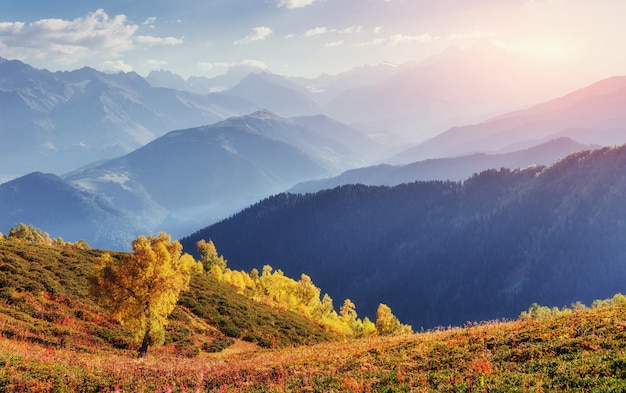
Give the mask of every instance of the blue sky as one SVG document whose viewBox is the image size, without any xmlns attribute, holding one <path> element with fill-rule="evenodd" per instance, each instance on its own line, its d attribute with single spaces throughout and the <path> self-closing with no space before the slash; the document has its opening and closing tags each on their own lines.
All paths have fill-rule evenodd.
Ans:
<svg viewBox="0 0 626 393">
<path fill-rule="evenodd" d="M 97 1 L 1 0 L 0 5 L 0 57 L 19 59 L 36 67 L 54 70 L 67 70 L 88 66 L 103 70 L 135 71 L 143 75 L 154 69 L 166 69 L 186 77 L 194 75 L 212 76 L 221 74 L 236 65 L 254 65 L 279 74 L 313 77 L 323 73 L 336 73 L 367 64 L 392 63 L 397 64 L 423 60 L 453 45 L 465 47 L 479 41 L 488 41 L 502 49 L 551 67 L 556 66 L 586 82 L 626 72 L 626 28 L 623 19 L 626 14 L 626 1 L 620 0 L 280 0 L 179 0 L 175 1 L 103 0 Z"/>
</svg>

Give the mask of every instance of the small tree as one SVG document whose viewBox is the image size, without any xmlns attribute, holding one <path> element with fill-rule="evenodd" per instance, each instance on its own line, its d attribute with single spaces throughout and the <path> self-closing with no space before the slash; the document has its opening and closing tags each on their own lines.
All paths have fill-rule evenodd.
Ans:
<svg viewBox="0 0 626 393">
<path fill-rule="evenodd" d="M 408 334 L 412 333 L 412 327 L 409 325 L 405 325 L 401 324 L 397 317 L 392 313 L 391 308 L 386 305 L 381 303 L 378 308 L 376 314 L 376 324 L 375 322 L 376 329 L 379 335 L 397 335 Z"/>
<path fill-rule="evenodd" d="M 145 356 L 150 345 L 163 344 L 168 316 L 175 307 L 181 291 L 188 289 L 192 273 L 201 271 L 203 267 L 187 254 L 181 255 L 182 247 L 178 241 L 172 242 L 169 235 L 161 233 L 156 237 L 147 237 L 141 236 L 132 242 L 133 253 L 114 258 L 108 253 L 102 255 L 96 262 L 94 275 L 91 281 L 90 292 L 111 310 L 113 316 L 131 331 L 137 343 L 142 342 L 138 352 L 139 357 Z"/>
<path fill-rule="evenodd" d="M 223 257 L 218 255 L 216 248 L 212 240 L 206 241 L 203 239 L 196 243 L 198 252 L 200 256 L 200 260 L 204 267 L 204 270 L 211 273 L 219 278 L 224 271 L 227 265 L 227 261 Z"/>
<path fill-rule="evenodd" d="M 20 222 L 15 225 L 12 229 L 10 229 L 8 237 L 15 240 L 28 242 L 29 243 L 44 244 L 44 235 L 48 236 L 42 230 L 32 225 L 27 225 Z"/>
</svg>

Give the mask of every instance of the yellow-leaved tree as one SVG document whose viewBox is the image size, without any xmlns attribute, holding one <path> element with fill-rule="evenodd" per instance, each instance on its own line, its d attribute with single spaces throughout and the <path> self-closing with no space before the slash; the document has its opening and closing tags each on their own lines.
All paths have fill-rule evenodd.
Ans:
<svg viewBox="0 0 626 393">
<path fill-rule="evenodd" d="M 223 256 L 219 256 L 217 252 L 216 248 L 212 240 L 206 241 L 203 239 L 196 243 L 198 252 L 200 256 L 200 260 L 204 267 L 205 271 L 209 272 L 219 279 L 226 268 L 227 262 Z"/>
<path fill-rule="evenodd" d="M 382 336 L 389 335 L 407 335 L 412 333 L 412 326 L 402 324 L 392 312 L 391 308 L 386 305 L 381 303 L 378 308 L 376 314 L 376 321 L 375 326 L 378 334 Z"/>
<path fill-rule="evenodd" d="M 182 254 L 182 245 L 177 241 L 172 241 L 170 236 L 162 232 L 156 237 L 139 237 L 132 242 L 133 253 L 114 257 L 107 252 L 96 261 L 94 275 L 91 280 L 90 293 L 109 309 L 114 317 L 132 332 L 137 343 L 141 343 L 138 353 L 139 357 L 145 356 L 149 346 L 162 344 L 165 336 L 165 328 L 168 317 L 175 307 L 181 291 L 188 289 L 192 273 L 202 272 L 202 265 L 198 263 L 188 254 Z"/>
</svg>

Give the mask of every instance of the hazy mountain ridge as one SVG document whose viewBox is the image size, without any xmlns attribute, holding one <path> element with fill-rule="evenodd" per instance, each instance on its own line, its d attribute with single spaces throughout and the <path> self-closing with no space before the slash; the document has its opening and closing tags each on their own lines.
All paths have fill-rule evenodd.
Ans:
<svg viewBox="0 0 626 393">
<path fill-rule="evenodd" d="M 88 240 L 91 246 L 101 248 L 112 247 L 119 249 L 128 247 L 130 241 L 140 234 L 148 231 L 148 227 L 141 225 L 139 220 L 115 207 L 110 203 L 102 198 L 76 188 L 55 175 L 38 173 L 33 173 L 0 185 L 0 205 L 4 208 L 0 209 L 0 225 L 7 233 L 18 221 L 46 229 L 53 238 L 60 237 L 67 241 Z"/>
<path fill-rule="evenodd" d="M 335 141 L 337 157 L 330 155 L 331 161 L 323 161 L 313 149 L 330 149 L 329 143 L 334 139 L 266 111 L 232 118 L 207 126 L 192 129 L 173 131 L 128 155 L 70 173 L 65 178 L 70 182 L 111 199 L 115 206 L 136 214 L 153 227 L 176 233 L 184 230 L 174 225 L 176 221 L 192 221 L 182 224 L 187 232 L 207 221 L 212 222 L 227 216 L 265 197 L 282 191 L 305 179 L 318 178 L 337 171 L 333 165 L 342 158 L 351 155 L 341 150 L 342 145 Z M 174 220 L 167 224 L 161 223 L 169 217 Z"/>
<path fill-rule="evenodd" d="M 389 78 L 370 86 L 355 86 L 339 94 L 324 107 L 326 113 L 332 117 L 348 123 L 355 122 L 366 124 L 372 127 L 389 130 L 403 137 L 405 141 L 413 142 L 434 136 L 452 126 L 482 120 L 491 115 L 513 110 L 555 95 L 552 91 L 564 91 L 557 78 L 548 76 L 551 72 L 537 73 L 533 68 L 516 57 L 489 44 L 483 43 L 466 49 L 450 48 L 442 53 L 415 64 L 405 66 L 391 73 Z"/>
<path fill-rule="evenodd" d="M 0 134 L 2 138 L 0 165 L 13 170 L 2 174 L 16 176 L 41 169 L 59 174 L 96 160 L 115 157 L 133 150 L 173 129 L 204 125 L 237 114 L 253 111 L 253 105 L 239 98 L 215 94 L 201 96 L 175 90 L 151 87 L 143 78 L 134 73 L 107 74 L 88 68 L 78 70 L 52 73 L 46 70 L 37 70 L 17 60 L 8 60 L 0 63 L 0 93 L 1 113 Z"/>
<path fill-rule="evenodd" d="M 600 81 L 556 99 L 526 109 L 505 114 L 480 123 L 461 127 L 454 127 L 425 142 L 406 150 L 385 161 L 394 164 L 408 163 L 429 158 L 447 157 L 478 152 L 508 151 L 525 146 L 533 145 L 559 137 L 569 137 L 581 143 L 590 144 L 612 145 L 626 142 L 626 116 L 623 109 L 626 104 L 626 77 L 618 76 Z"/>
<path fill-rule="evenodd" d="M 488 154 L 478 153 L 473 155 L 450 158 L 429 159 L 405 165 L 393 165 L 385 164 L 348 170 L 340 175 L 332 178 L 305 182 L 292 187 L 289 191 L 296 193 L 315 192 L 321 190 L 349 184 L 380 185 L 393 186 L 403 183 L 432 180 L 446 180 L 459 181 L 464 180 L 476 173 L 493 168 L 503 168 L 514 169 L 523 168 L 533 165 L 548 165 L 573 152 L 590 148 L 594 146 L 584 145 L 568 138 L 562 137 L 528 149 L 508 153 L 496 154 Z"/>
<path fill-rule="evenodd" d="M 284 77 L 266 72 L 251 73 L 243 78 L 234 86 L 223 93 L 242 98 L 254 104 L 259 108 L 269 109 L 283 117 L 314 115 L 320 113 L 320 107 L 310 96 L 309 92 L 302 86 L 292 82 Z"/>
<path fill-rule="evenodd" d="M 281 194 L 260 202 L 228 219 L 197 232 L 181 241 L 189 252 L 199 238 L 212 239 L 234 268 L 251 269 L 269 263 L 278 264 L 288 274 L 304 270 L 333 297 L 352 299 L 360 310 L 369 315 L 375 310 L 371 297 L 389 304 L 401 320 L 423 327 L 463 323 L 468 320 L 510 317 L 533 302 L 561 306 L 580 300 L 586 302 L 616 293 L 625 279 L 622 238 L 626 235 L 626 199 L 626 178 L 622 170 L 626 164 L 626 146 L 574 153 L 547 168 L 535 167 L 520 171 L 486 171 L 462 183 L 433 181 L 386 187 L 347 186 L 305 195 Z"/>
</svg>

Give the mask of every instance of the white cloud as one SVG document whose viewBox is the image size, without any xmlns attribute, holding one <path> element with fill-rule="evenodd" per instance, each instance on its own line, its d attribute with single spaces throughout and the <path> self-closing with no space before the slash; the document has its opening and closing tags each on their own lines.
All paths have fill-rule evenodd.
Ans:
<svg viewBox="0 0 626 393">
<path fill-rule="evenodd" d="M 116 60 L 114 61 L 106 61 L 104 62 L 104 66 L 109 70 L 115 71 L 130 72 L 134 69 L 133 68 L 132 66 L 127 64 L 122 60 Z"/>
<path fill-rule="evenodd" d="M 389 37 L 388 41 L 390 45 L 398 45 L 408 43 L 417 43 L 421 44 L 430 42 L 437 38 L 428 34 L 414 35 L 410 35 L 396 34 Z"/>
<path fill-rule="evenodd" d="M 363 31 L 363 27 L 354 25 L 354 26 L 349 27 L 338 31 L 339 34 L 352 34 L 359 33 Z"/>
<path fill-rule="evenodd" d="M 241 66 L 257 68 L 262 69 L 266 69 L 268 68 L 266 63 L 262 61 L 246 59 L 238 62 L 199 62 L 198 65 L 201 68 L 207 70 L 212 70 L 218 68 L 229 68 Z"/>
<path fill-rule="evenodd" d="M 355 34 L 360 33 L 364 30 L 362 26 L 355 25 L 342 29 L 330 29 L 324 26 L 319 26 L 306 31 L 304 34 L 305 37 L 310 37 L 320 35 L 333 33 L 342 34 Z"/>
<path fill-rule="evenodd" d="M 2 42 L 4 55 L 9 56 L 27 61 L 35 59 L 45 59 L 49 62 L 67 65 L 77 63 L 85 63 L 86 59 L 102 56 L 109 58 L 119 57 L 123 53 L 141 46 L 168 45 L 179 45 L 183 40 L 171 37 L 160 38 L 149 36 L 135 36 L 139 25 L 128 23 L 126 15 L 118 15 L 111 17 L 101 8 L 82 17 L 71 20 L 57 19 L 43 19 L 27 24 L 23 22 L 0 22 L 0 42 Z"/>
<path fill-rule="evenodd" d="M 144 26 L 147 25 L 154 27 L 154 23 L 155 23 L 157 19 L 157 18 L 153 16 L 148 18 L 141 24 L 144 25 Z"/>
<path fill-rule="evenodd" d="M 161 45 L 165 45 L 172 46 L 179 45 L 183 43 L 183 39 L 180 39 L 172 37 L 163 37 L 165 38 L 150 36 L 138 36 L 134 38 L 135 42 L 149 46 Z"/>
<path fill-rule="evenodd" d="M 261 26 L 253 28 L 252 32 L 243 38 L 239 40 L 234 41 L 234 45 L 246 44 L 253 41 L 264 40 L 274 33 L 269 27 Z"/>
<path fill-rule="evenodd" d="M 288 9 L 291 9 L 304 7 L 312 4 L 317 0 L 278 0 L 277 3 L 277 7 L 284 7 Z"/>
<path fill-rule="evenodd" d="M 453 33 L 448 36 L 449 39 L 453 40 L 476 39 L 492 38 L 496 36 L 496 32 L 476 31 L 472 31 L 474 32 L 460 33 Z"/>
<path fill-rule="evenodd" d="M 168 62 L 163 60 L 151 59 L 150 59 L 146 61 L 145 64 L 148 68 L 154 69 L 155 68 L 162 67 L 168 64 Z"/>
<path fill-rule="evenodd" d="M 329 42 L 324 45 L 326 47 L 336 47 L 344 45 L 344 41 L 342 40 L 339 41 Z"/>
<path fill-rule="evenodd" d="M 318 26 L 320 27 L 316 27 L 305 32 L 304 36 L 308 37 L 325 34 L 330 32 L 330 30 L 323 26 Z"/>
<path fill-rule="evenodd" d="M 439 39 L 439 37 L 430 35 L 429 34 L 413 35 L 396 34 L 383 38 L 377 38 L 373 40 L 359 43 L 355 44 L 355 46 L 382 46 L 380 45 L 396 46 L 404 44 L 423 44 L 431 42 Z"/>
<path fill-rule="evenodd" d="M 0 22 L 0 33 L 9 34 L 19 33 L 23 28 L 24 28 L 25 24 L 24 22 Z"/>
</svg>

